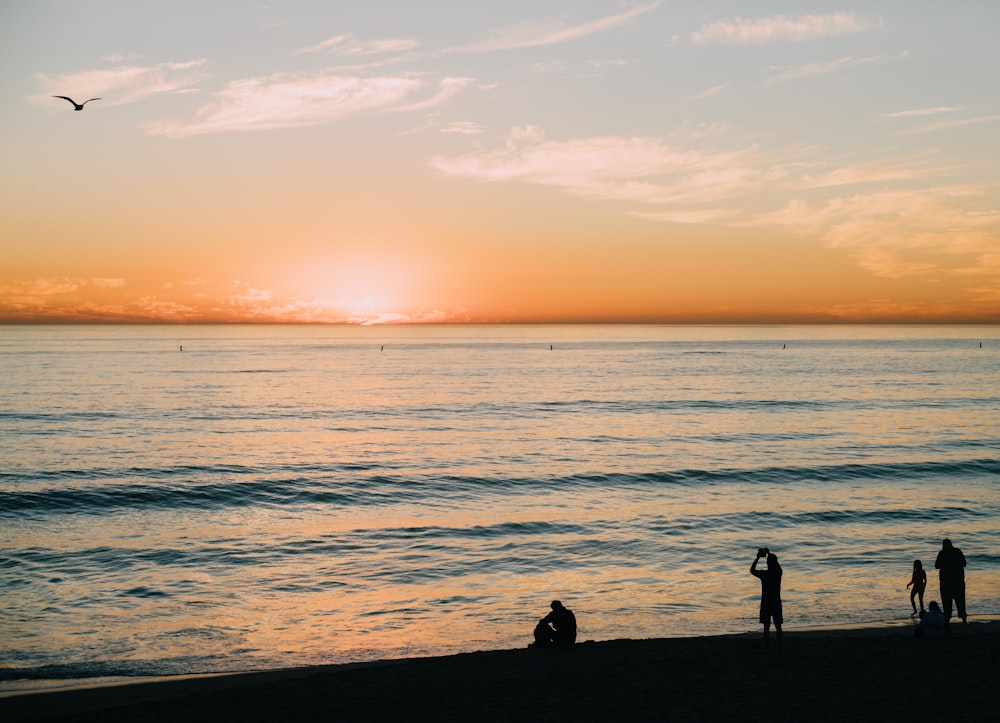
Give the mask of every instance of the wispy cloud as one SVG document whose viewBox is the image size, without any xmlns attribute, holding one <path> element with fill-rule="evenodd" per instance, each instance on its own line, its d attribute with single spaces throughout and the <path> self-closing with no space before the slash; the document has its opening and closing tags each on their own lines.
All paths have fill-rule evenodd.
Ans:
<svg viewBox="0 0 1000 723">
<path fill-rule="evenodd" d="M 764 44 L 778 42 L 798 42 L 862 32 L 869 29 L 869 25 L 853 13 L 835 13 L 824 15 L 805 15 L 794 17 L 779 15 L 764 18 L 723 20 L 705 25 L 698 31 L 691 34 L 691 42 L 697 45 L 716 43 L 744 45 L 749 44 Z"/>
<path fill-rule="evenodd" d="M 717 85 L 695 94 L 690 97 L 694 100 L 700 100 L 714 96 L 725 90 L 728 86 L 728 84 L 724 84 L 720 85 Z"/>
<path fill-rule="evenodd" d="M 130 52 L 131 53 L 114 53 L 106 56 L 102 56 L 101 60 L 112 63 L 123 63 L 123 62 L 136 60 L 143 56 L 139 54 Z"/>
<path fill-rule="evenodd" d="M 475 80 L 473 78 L 463 77 L 447 77 L 440 80 L 437 93 L 431 97 L 403 106 L 398 110 L 407 111 L 424 110 L 441 105 L 463 90 Z"/>
<path fill-rule="evenodd" d="M 891 113 L 881 114 L 885 118 L 898 118 L 921 117 L 956 112 L 963 109 L 960 107 L 939 106 L 934 107 L 901 111 Z"/>
<path fill-rule="evenodd" d="M 545 140 L 543 130 L 534 126 L 513 128 L 502 148 L 483 149 L 457 157 L 438 156 L 431 160 L 432 167 L 444 174 L 472 178 L 483 181 L 517 181 L 559 187 L 571 193 L 594 198 L 656 204 L 691 202 L 702 203 L 729 197 L 761 184 L 768 177 L 768 169 L 756 167 L 752 161 L 754 149 L 711 153 L 699 150 L 686 150 L 670 146 L 655 138 L 606 136 L 564 141 Z"/>
<path fill-rule="evenodd" d="M 445 52 L 489 52 L 556 44 L 568 42 L 617 28 L 632 22 L 639 17 L 656 9 L 662 4 L 662 0 L 638 6 L 617 14 L 573 25 L 569 25 L 561 21 L 534 21 L 495 30 L 479 40 L 450 48 Z"/>
<path fill-rule="evenodd" d="M 796 232 L 823 239 L 830 247 L 848 250 L 863 268 L 877 276 L 892 278 L 925 274 L 956 266 L 972 269 L 980 266 L 983 257 L 1000 252 L 1000 243 L 994 230 L 1000 222 L 1000 211 L 975 203 L 983 197 L 982 189 L 968 186 L 916 189 L 884 189 L 833 198 L 815 205 L 797 198 L 779 211 L 760 215 L 746 225 L 785 227 Z"/>
<path fill-rule="evenodd" d="M 441 133 L 462 134 L 471 135 L 484 133 L 486 129 L 484 125 L 471 121 L 457 121 L 448 124 L 441 128 Z"/>
<path fill-rule="evenodd" d="M 191 292 L 192 282 L 162 282 L 157 291 L 141 290 L 129 291 L 121 279 L 52 277 L 24 279 L 0 279 L 0 321 L 127 322 L 230 322 L 346 324 L 361 325 L 472 322 L 467 310 L 377 309 L 365 300 L 349 301 L 300 296 L 293 291 L 259 287 L 249 282 L 223 282 L 195 281 L 196 293 Z M 99 301 L 92 298 L 94 288 L 101 290 Z"/>
<path fill-rule="evenodd" d="M 122 104 L 134 102 L 156 94 L 180 92 L 189 89 L 205 77 L 205 59 L 183 62 L 166 62 L 150 66 L 122 65 L 111 68 L 99 69 L 59 75 L 37 74 L 36 79 L 43 90 L 43 94 L 35 97 L 37 101 L 47 101 L 50 94 L 60 94 L 87 97 L 100 96 L 106 104 Z"/>
<path fill-rule="evenodd" d="M 798 183 L 798 189 L 816 189 L 850 185 L 880 183 L 891 181 L 907 181 L 937 176 L 946 170 L 939 167 L 929 167 L 924 157 L 885 159 L 856 164 L 849 164 L 815 173 L 808 167 L 803 167 Z"/>
<path fill-rule="evenodd" d="M 701 224 L 720 221 L 738 214 L 738 210 L 723 208 L 708 208 L 704 209 L 682 209 L 661 211 L 633 212 L 631 215 L 653 221 L 674 223 L 687 225 L 692 224 Z"/>
<path fill-rule="evenodd" d="M 345 34 L 332 37 L 314 45 L 295 50 L 292 54 L 327 53 L 342 56 L 364 56 L 381 54 L 405 52 L 419 47 L 419 41 L 409 38 L 393 38 L 365 41 L 357 39 L 349 34 Z"/>
<path fill-rule="evenodd" d="M 880 55 L 861 57 L 849 56 L 835 60 L 811 63 L 789 70 L 781 72 L 771 77 L 768 82 L 773 83 L 828 75 L 861 66 L 894 61 L 906 57 L 909 53 L 905 51 L 895 55 Z"/>
<path fill-rule="evenodd" d="M 970 118 L 953 120 L 923 125 L 915 128 L 900 131 L 898 135 L 915 135 L 941 131 L 946 130 L 1000 121 L 1000 115 L 989 115 Z"/>
<path fill-rule="evenodd" d="M 842 249 L 873 275 L 889 278 L 935 274 L 987 276 L 1000 284 L 1000 263 L 989 265 L 987 258 L 1000 258 L 1000 211 L 990 205 L 990 196 L 980 188 L 968 186 L 914 187 L 955 170 L 932 164 L 932 155 L 893 158 L 838 165 L 827 159 L 810 160 L 822 149 L 794 149 L 768 153 L 756 147 L 714 150 L 689 144 L 671 145 L 657 138 L 606 136 L 560 141 L 547 139 L 541 128 L 530 126 L 514 128 L 501 146 L 479 148 L 464 155 L 432 158 L 431 166 L 443 174 L 486 182 L 517 182 L 553 186 L 576 195 L 628 204 L 626 213 L 646 220 L 684 224 L 719 224 L 735 227 L 770 227 L 822 240 L 828 247 Z M 778 211 L 760 212 L 761 203 L 786 204 Z"/>
<path fill-rule="evenodd" d="M 441 81 L 435 94 L 422 100 L 415 100 L 415 96 L 428 86 L 422 79 L 401 76 L 357 77 L 327 74 L 309 75 L 280 74 L 262 78 L 253 78 L 231 82 L 208 104 L 202 107 L 191 122 L 160 122 L 147 127 L 149 134 L 173 137 L 183 137 L 209 133 L 265 130 L 313 125 L 376 111 L 411 110 L 425 108 L 442 103 L 467 84 L 469 79 L 446 78 Z"/>
</svg>

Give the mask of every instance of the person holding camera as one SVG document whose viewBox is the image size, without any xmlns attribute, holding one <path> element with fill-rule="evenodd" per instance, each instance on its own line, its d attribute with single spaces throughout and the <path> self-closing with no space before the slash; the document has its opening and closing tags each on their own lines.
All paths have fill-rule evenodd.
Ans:
<svg viewBox="0 0 1000 723">
<path fill-rule="evenodd" d="M 782 570 L 776 555 L 771 553 L 767 547 L 758 549 L 757 554 L 750 568 L 750 573 L 760 579 L 762 588 L 759 619 L 763 626 L 763 643 L 765 648 L 769 648 L 770 636 L 770 628 L 773 620 L 776 632 L 776 647 L 781 650 L 783 616 L 782 612 L 781 591 Z M 767 570 L 758 570 L 757 565 L 762 558 L 766 558 L 767 564 Z"/>
</svg>

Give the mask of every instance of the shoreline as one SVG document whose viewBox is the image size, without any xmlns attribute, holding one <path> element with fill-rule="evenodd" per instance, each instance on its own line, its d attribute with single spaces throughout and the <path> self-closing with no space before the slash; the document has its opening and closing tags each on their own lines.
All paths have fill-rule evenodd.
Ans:
<svg viewBox="0 0 1000 723">
<path fill-rule="evenodd" d="M 124 675 L 71 678 L 35 678 L 16 679 L 0 682 L 0 701 L 12 697 L 86 689 L 131 685 L 174 682 L 204 678 L 208 679 L 226 676 L 247 676 L 289 673 L 296 671 L 320 671 L 350 666 L 453 657 L 478 653 L 510 651 L 517 648 L 476 650 L 408 658 L 390 658 L 276 668 L 133 676 Z M 802 637 L 831 635 L 842 636 L 894 635 L 901 633 L 906 634 L 916 622 L 916 618 L 909 617 L 892 620 L 816 625 L 785 630 L 785 636 Z M 724 633 L 642 639 L 649 640 L 711 639 L 720 638 L 759 638 L 761 634 L 759 630 L 736 633 Z M 969 616 L 970 625 L 985 626 L 1000 632 L 1000 615 L 982 614 Z M 599 641 L 589 640 L 584 642 L 591 643 L 614 642 L 615 639 Z"/>
<path fill-rule="evenodd" d="M 785 631 L 782 651 L 762 648 L 760 632 L 698 637 L 586 641 L 569 648 L 478 651 L 437 657 L 395 659 L 249 672 L 199 674 L 94 682 L 58 687 L 5 692 L 0 698 L 0 715 L 6 720 L 167 720 L 203 721 L 335 717 L 351 720 L 446 720 L 454 717 L 483 720 L 527 720 L 566 715 L 576 720 L 658 719 L 675 714 L 680 720 L 753 718 L 744 705 L 793 706 L 793 716 L 832 721 L 846 716 L 843 706 L 824 712 L 828 697 L 864 692 L 864 718 L 912 719 L 912 697 L 953 720 L 988 718 L 1000 703 L 1000 693 L 994 683 L 1000 673 L 1000 617 L 977 616 L 966 626 L 956 625 L 953 639 L 925 640 L 912 636 L 912 625 L 883 623 Z M 951 711 L 951 684 L 964 708 Z M 948 686 L 929 684 L 939 674 Z"/>
</svg>

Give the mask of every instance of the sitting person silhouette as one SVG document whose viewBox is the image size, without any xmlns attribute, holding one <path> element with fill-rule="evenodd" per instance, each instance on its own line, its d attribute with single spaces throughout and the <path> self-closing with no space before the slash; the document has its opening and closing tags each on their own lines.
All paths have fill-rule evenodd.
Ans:
<svg viewBox="0 0 1000 723">
<path fill-rule="evenodd" d="M 915 635 L 918 637 L 931 638 L 943 638 L 946 634 L 946 619 L 944 614 L 936 601 L 931 601 L 926 612 L 922 611 L 920 614 L 920 620 L 919 624 L 915 626 Z"/>
<path fill-rule="evenodd" d="M 559 645 L 571 645 L 575 643 L 577 631 L 575 615 L 558 600 L 551 601 L 551 612 L 538 622 L 534 630 L 534 646 L 543 647 Z"/>
</svg>

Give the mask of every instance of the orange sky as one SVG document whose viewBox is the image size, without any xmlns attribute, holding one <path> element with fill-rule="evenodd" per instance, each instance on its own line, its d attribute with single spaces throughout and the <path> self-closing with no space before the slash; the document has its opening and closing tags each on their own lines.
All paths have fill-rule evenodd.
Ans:
<svg viewBox="0 0 1000 723">
<path fill-rule="evenodd" d="M 780 3 L 756 3 L 752 17 L 740 2 L 715 2 L 687 8 L 661 2 L 544 2 L 484 9 L 461 3 L 374 2 L 351 10 L 297 2 L 269 12 L 236 3 L 215 15 L 190 2 L 152 3 L 142 12 L 121 0 L 66 4 L 44 0 L 0 9 L 4 87 L 14 91 L 0 126 L 0 322 L 80 321 L 303 322 L 335 323 L 617 321 L 663 322 L 1000 321 L 1000 152 L 996 143 L 1000 106 L 983 70 L 1000 64 L 990 32 L 1000 24 L 1000 6 L 981 3 L 921 11 L 893 2 L 819 6 L 812 14 L 788 15 Z M 101 98 L 79 112 L 52 94 Z"/>
</svg>

